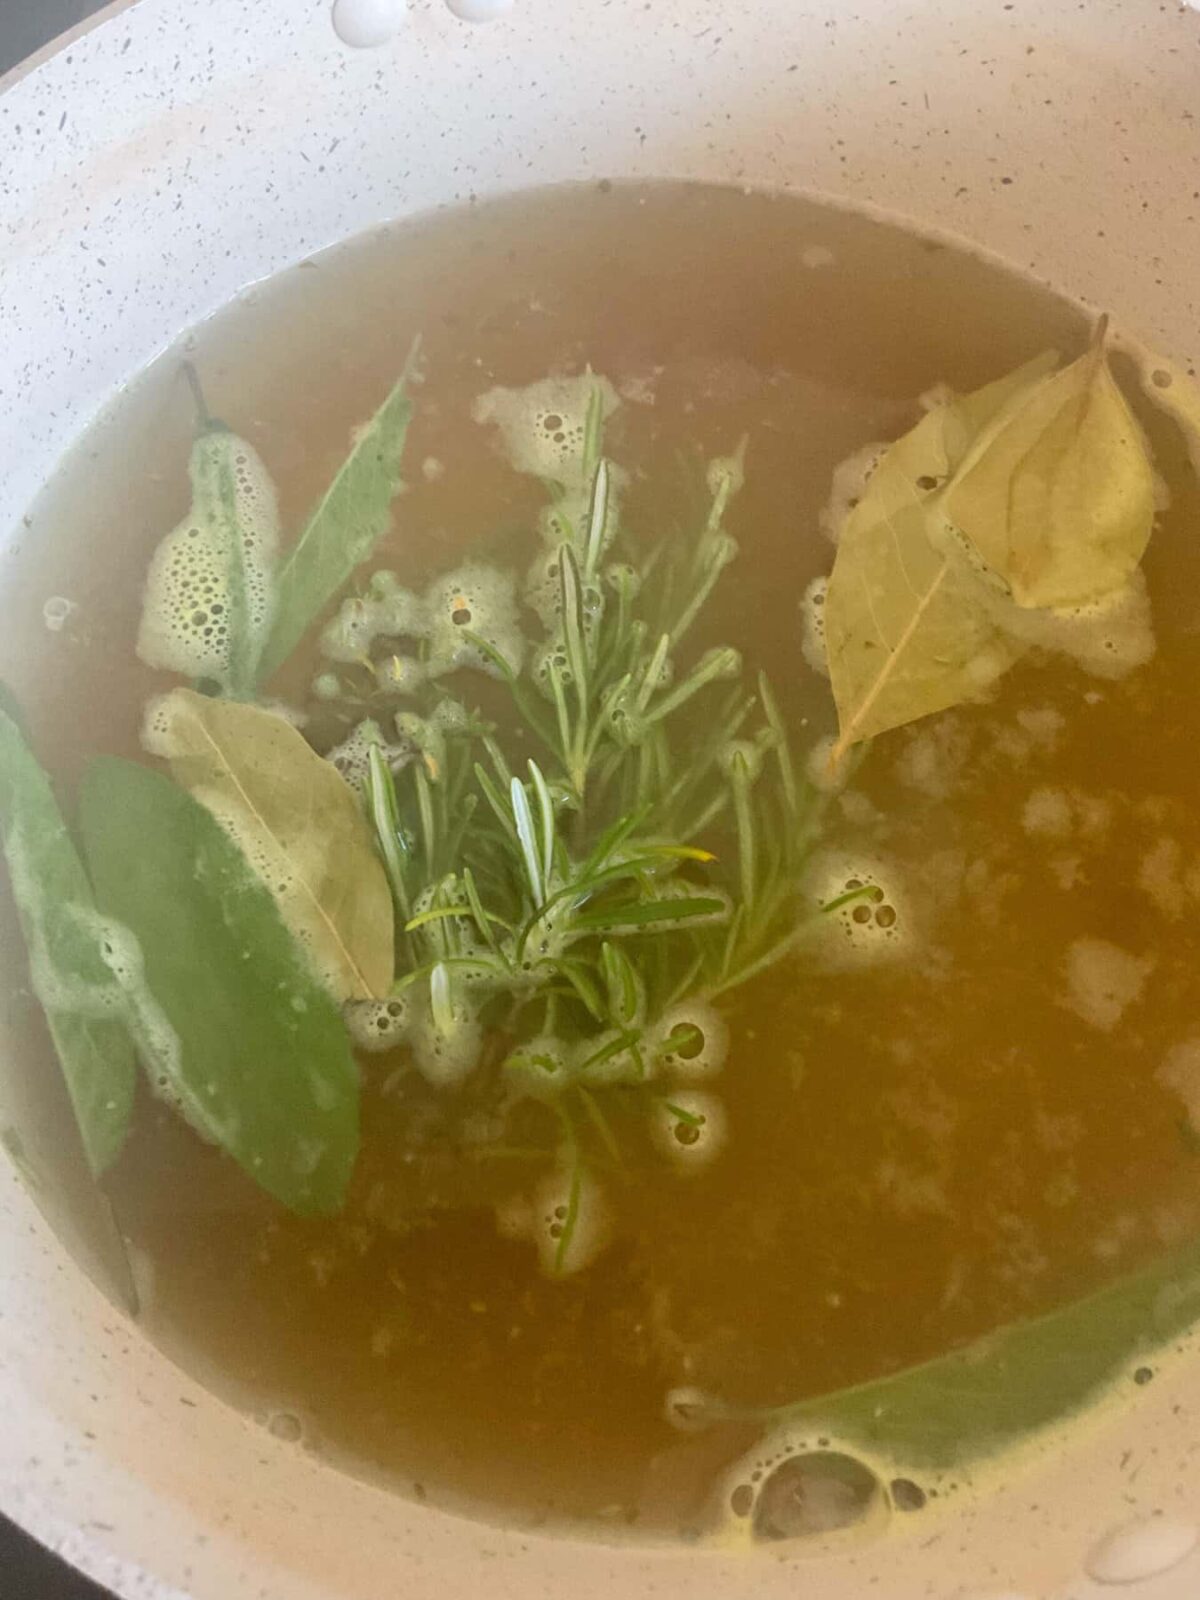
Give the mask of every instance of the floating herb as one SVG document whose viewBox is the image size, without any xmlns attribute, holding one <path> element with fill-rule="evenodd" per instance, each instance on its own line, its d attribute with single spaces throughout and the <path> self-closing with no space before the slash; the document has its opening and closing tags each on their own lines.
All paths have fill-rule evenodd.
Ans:
<svg viewBox="0 0 1200 1600">
<path fill-rule="evenodd" d="M 233 841 L 207 810 L 164 775 L 131 763 L 102 757 L 86 772 L 81 789 L 81 826 L 99 906 L 132 932 L 140 949 L 140 966 L 122 961 L 125 988 L 139 1015 L 139 1046 L 155 1087 L 205 1137 L 232 1154 L 252 1179 L 286 1205 L 301 1213 L 332 1213 L 344 1198 L 358 1145 L 358 1077 L 342 1017 L 285 926 L 274 901 Z"/>
<path fill-rule="evenodd" d="M 369 423 L 356 433 L 352 450 L 295 543 L 281 563 L 277 574 L 274 624 L 261 664 L 261 676 L 265 681 L 281 666 L 313 623 L 359 565 L 368 559 L 388 528 L 392 502 L 401 487 L 400 465 L 413 408 L 409 393 L 419 347 L 415 344 L 402 376 Z"/>
<path fill-rule="evenodd" d="M 133 1044 L 123 1022 L 124 1001 L 103 955 L 103 933 L 91 886 L 46 776 L 29 748 L 13 716 L 0 705 L 0 834 L 28 950 L 33 989 L 44 1009 L 65 1078 L 89 1164 L 97 1176 L 111 1165 L 123 1145 L 131 1116 L 136 1078 Z"/>
<path fill-rule="evenodd" d="M 839 720 L 836 760 L 857 742 L 982 695 L 1032 643 L 1086 652 L 1079 619 L 1063 608 L 1127 603 L 1151 529 L 1154 509 L 1153 471 L 1140 430 L 1109 371 L 1102 324 L 1088 353 L 1061 371 L 1049 372 L 1047 356 L 970 395 L 947 399 L 887 451 L 843 527 L 823 609 L 827 656 Z"/>
<path fill-rule="evenodd" d="M 146 717 L 146 748 L 169 761 L 175 779 L 214 815 L 244 853 L 277 902 L 285 922 L 306 951 L 319 978 L 337 1000 L 366 999 L 386 994 L 393 979 L 393 912 L 387 877 L 374 849 L 370 830 L 354 792 L 332 766 L 317 756 L 298 731 L 277 714 L 258 708 L 178 690 L 152 703 Z"/>
<path fill-rule="evenodd" d="M 1124 587 L 1136 570 L 1150 538 L 1155 508 L 1154 472 L 1141 431 L 1111 372 L 1105 347 L 1106 318 L 1101 320 L 1088 353 L 1020 394 L 977 437 L 939 501 L 938 511 L 965 536 L 991 572 L 1001 579 L 1020 607 L 1066 607 L 1093 600 Z"/>
</svg>

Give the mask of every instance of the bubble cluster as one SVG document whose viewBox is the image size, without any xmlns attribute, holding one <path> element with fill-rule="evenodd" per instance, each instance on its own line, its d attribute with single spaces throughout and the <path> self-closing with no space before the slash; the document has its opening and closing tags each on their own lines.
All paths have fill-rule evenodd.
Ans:
<svg viewBox="0 0 1200 1600">
<path fill-rule="evenodd" d="M 774 1433 L 724 1474 L 718 1493 L 718 1514 L 727 1527 L 739 1528 L 750 1541 L 771 1543 L 801 1539 L 823 1539 L 885 1524 L 892 1510 L 899 1510 L 907 1491 L 896 1492 L 886 1486 L 881 1472 L 858 1453 L 827 1438 L 812 1439 L 786 1428 Z M 924 1491 L 909 1479 L 901 1480 L 924 1502 Z M 916 1509 L 911 1498 L 902 1509 Z"/>
<path fill-rule="evenodd" d="M 376 1001 L 351 1002 L 345 1007 L 344 1014 L 352 1042 L 361 1049 L 375 1054 L 394 1050 L 407 1038 L 411 1019 L 411 1007 L 406 996 L 395 996 L 386 1000 Z"/>
<path fill-rule="evenodd" d="M 567 491 L 591 489 L 584 481 L 586 431 L 589 408 L 597 395 L 602 422 L 608 419 L 621 403 L 612 383 L 589 370 L 575 376 L 546 378 L 520 389 L 497 387 L 477 398 L 472 409 L 473 420 L 482 425 L 493 425 L 498 429 L 506 457 L 515 471 L 561 484 Z"/>
<path fill-rule="evenodd" d="M 261 459 L 247 442 L 222 429 L 206 432 L 194 446 L 190 466 L 193 496 L 190 514 L 158 545 L 147 575 L 137 654 L 150 666 L 193 678 L 228 683 L 234 648 L 255 657 L 265 643 L 274 611 L 273 568 L 280 534 L 275 489 Z"/>
<path fill-rule="evenodd" d="M 401 586 L 395 574 L 384 570 L 373 575 L 365 594 L 345 601 L 321 637 L 322 653 L 333 661 L 362 664 L 381 640 L 424 642 L 422 655 L 393 653 L 372 664 L 378 687 L 403 695 L 458 668 L 469 667 L 497 677 L 501 669 L 468 635 L 477 635 L 516 672 L 523 662 L 524 642 L 518 616 L 514 581 L 509 574 L 480 563 L 469 563 L 434 580 L 421 596 Z"/>
<path fill-rule="evenodd" d="M 896 959 L 910 950 L 914 936 L 913 917 L 900 870 L 893 864 L 839 852 L 823 852 L 815 858 L 806 883 L 805 897 L 818 920 L 818 951 L 828 964 L 840 968 L 863 966 Z"/>
<path fill-rule="evenodd" d="M 1068 657 L 1089 675 L 1109 680 L 1121 679 L 1151 659 L 1156 651 L 1152 612 L 1144 575 L 1139 570 L 1122 589 L 1103 597 L 1068 608 L 1022 608 L 1006 605 L 1002 619 L 1006 632 L 1027 645 Z"/>
<path fill-rule="evenodd" d="M 862 447 L 840 463 L 834 470 L 829 498 L 819 514 L 819 527 L 830 543 L 837 544 L 846 521 L 861 499 L 871 478 L 889 447 L 885 442 L 872 442 Z"/>
<path fill-rule="evenodd" d="M 728 1023 L 714 1007 L 697 998 L 675 1006 L 661 1016 L 653 1034 L 660 1067 L 673 1081 L 688 1084 L 706 1081 L 720 1075 L 727 1059 L 730 1039 Z"/>
<path fill-rule="evenodd" d="M 364 719 L 353 728 L 347 737 L 328 751 L 326 759 L 349 784 L 361 793 L 365 788 L 370 770 L 370 752 L 373 747 L 381 748 L 390 765 L 402 755 L 386 744 L 379 724 L 372 719 Z"/>
<path fill-rule="evenodd" d="M 728 1136 L 728 1120 L 723 1102 L 715 1094 L 701 1090 L 684 1088 L 675 1090 L 655 1102 L 652 1113 L 651 1132 L 656 1146 L 671 1160 L 681 1167 L 695 1169 L 709 1165 L 724 1149 Z"/>
<path fill-rule="evenodd" d="M 827 650 L 825 608 L 828 585 L 828 577 L 820 576 L 811 581 L 805 590 L 801 603 L 801 648 L 806 661 L 813 670 L 824 677 L 828 677 L 830 673 Z"/>
</svg>

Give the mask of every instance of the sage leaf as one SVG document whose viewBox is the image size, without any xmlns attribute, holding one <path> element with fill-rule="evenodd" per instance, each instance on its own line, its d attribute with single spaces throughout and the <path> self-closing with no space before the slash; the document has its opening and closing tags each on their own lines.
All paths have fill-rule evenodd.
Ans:
<svg viewBox="0 0 1200 1600">
<path fill-rule="evenodd" d="M 1024 647 L 997 627 L 986 584 L 952 536 L 932 528 L 926 498 L 912 492 L 891 514 L 861 518 L 857 507 L 843 530 L 825 601 L 826 647 L 840 730 L 832 757 L 837 762 L 854 743 L 978 696 L 1006 671 Z M 874 476 L 889 470 L 886 456 Z"/>
<path fill-rule="evenodd" d="M 0 832 L 14 899 L 28 948 L 32 986 L 45 1014 L 62 1069 L 90 1168 L 97 1177 L 113 1163 L 123 1144 L 131 1118 L 136 1081 L 136 1066 L 132 1041 L 121 1020 L 121 997 L 103 957 L 99 920 L 92 889 L 47 777 L 27 743 L 15 718 L 0 704 Z"/>
<path fill-rule="evenodd" d="M 1103 342 L 1103 324 L 1091 348 L 1082 357 L 1034 386 L 980 434 L 942 497 L 939 510 L 965 536 L 987 567 L 1003 581 L 1017 603 L 1025 607 L 1066 607 L 1088 602 L 1125 586 L 1137 568 L 1151 535 L 1155 509 L 1154 471 L 1142 433 L 1111 372 Z"/>
<path fill-rule="evenodd" d="M 215 422 L 204 421 L 190 458 L 192 500 L 187 516 L 157 547 L 147 575 L 137 649 L 142 660 L 152 667 L 219 684 L 226 694 L 245 697 L 252 692 L 274 615 L 273 571 L 280 532 L 275 488 L 260 457 L 247 442 Z"/>
<path fill-rule="evenodd" d="M 394 919 L 390 887 L 358 797 L 330 763 L 323 760 L 284 718 L 255 706 L 207 697 L 182 688 L 150 704 L 143 738 L 148 751 L 167 760 L 178 783 L 208 809 L 239 847 L 277 903 L 284 922 L 303 947 L 318 978 L 337 1001 L 369 999 L 386 996 L 394 976 Z"/>
<path fill-rule="evenodd" d="M 281 666 L 322 611 L 360 564 L 368 559 L 389 527 L 391 503 L 401 487 L 400 462 L 414 409 L 408 392 L 418 348 L 415 344 L 401 378 L 369 423 L 357 432 L 351 451 L 296 542 L 278 568 L 274 626 L 260 667 L 264 682 Z"/>
<path fill-rule="evenodd" d="M 358 1145 L 358 1078 L 341 1012 L 316 980 L 269 894 L 238 847 L 206 809 L 163 774 L 116 758 L 100 758 L 85 772 L 79 805 L 85 849 L 101 909 L 133 932 L 141 952 L 142 970 L 128 977 L 142 992 L 143 1025 L 139 1042 L 157 1089 L 180 1108 L 199 1132 L 227 1151 L 260 1186 L 291 1209 L 304 1214 L 330 1214 L 342 1204 Z"/>
<path fill-rule="evenodd" d="M 989 1336 L 952 1353 L 875 1381 L 801 1403 L 774 1415 L 810 1425 L 815 1431 L 886 1454 L 891 1471 L 961 1470 L 1042 1428 L 1061 1423 L 1106 1395 L 1141 1362 L 1153 1360 L 1156 1352 L 1200 1318 L 1200 1244 L 1192 1241 L 1139 1272 L 1044 1315 L 1005 1326 Z"/>
</svg>

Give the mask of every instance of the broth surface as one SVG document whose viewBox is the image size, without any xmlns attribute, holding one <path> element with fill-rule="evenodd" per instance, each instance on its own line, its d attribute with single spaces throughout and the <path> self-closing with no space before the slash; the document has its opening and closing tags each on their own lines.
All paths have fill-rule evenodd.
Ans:
<svg viewBox="0 0 1200 1600">
<path fill-rule="evenodd" d="M 775 1406 L 898 1370 L 1090 1290 L 1200 1231 L 1200 1143 L 1180 1093 L 1157 1075 L 1199 1029 L 1200 828 L 1194 803 L 1200 724 L 1195 498 L 1168 430 L 1147 419 L 1174 498 L 1146 558 L 1158 648 L 1150 664 L 1114 683 L 1057 662 L 1021 662 L 991 699 L 880 738 L 830 811 L 822 848 L 875 864 L 904 912 L 904 952 L 888 964 L 841 971 L 804 951 L 735 997 L 723 1092 L 731 1129 L 723 1156 L 699 1174 L 635 1164 L 611 1190 L 618 1240 L 589 1270 L 564 1282 L 541 1275 L 532 1247 L 499 1238 L 492 1211 L 514 1180 L 452 1150 L 427 1091 L 386 1057 L 364 1060 L 363 1149 L 346 1212 L 323 1222 L 289 1216 L 147 1093 L 108 1192 L 142 1280 L 144 1326 L 182 1363 L 286 1436 L 431 1501 L 531 1524 L 579 1520 L 651 1534 L 696 1529 L 719 1471 L 755 1438 L 752 1423 L 687 1437 L 664 1420 L 667 1392 L 692 1385 L 745 1409 Z M 211 409 L 254 444 L 278 482 L 285 528 L 297 527 L 421 333 L 426 364 L 392 533 L 373 561 L 417 586 L 470 551 L 503 558 L 543 504 L 536 484 L 513 473 L 470 411 L 481 392 L 591 365 L 622 394 L 607 449 L 632 475 L 629 520 L 650 528 L 680 516 L 680 457 L 698 463 L 748 437 L 747 482 L 730 520 L 742 547 L 704 626 L 770 672 L 801 749 L 834 726 L 829 689 L 800 653 L 800 597 L 832 557 L 818 524 L 835 466 L 867 441 L 898 436 L 933 383 L 972 388 L 1053 345 L 1074 356 L 1086 340 L 1086 319 L 1044 289 L 945 245 L 805 200 L 668 184 L 559 190 L 440 214 L 359 239 L 254 289 L 140 377 L 64 465 L 4 568 L 0 673 L 24 706 L 41 754 L 67 785 L 97 751 L 137 755 L 142 702 L 163 683 L 133 655 L 142 577 L 153 546 L 185 511 L 192 405 L 178 372 L 184 350 L 202 373 Z M 53 1066 L 18 959 L 7 966 L 12 1033 L 28 1075 Z M 304 698 L 312 657 L 280 679 L 285 696 Z M 75 606 L 59 630 L 42 623 L 51 596 Z"/>
</svg>

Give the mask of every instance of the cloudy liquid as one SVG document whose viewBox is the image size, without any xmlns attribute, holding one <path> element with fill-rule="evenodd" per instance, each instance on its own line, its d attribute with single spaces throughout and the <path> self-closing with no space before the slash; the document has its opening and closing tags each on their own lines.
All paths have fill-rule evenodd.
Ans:
<svg viewBox="0 0 1200 1600">
<path fill-rule="evenodd" d="M 1179 449 L 1156 429 L 1158 461 L 1176 492 L 1147 558 L 1158 651 L 1146 667 L 1114 684 L 1060 663 L 1022 662 L 989 702 L 880 739 L 829 817 L 822 848 L 876 864 L 905 912 L 902 956 L 849 970 L 804 954 L 736 996 L 723 1092 L 730 1138 L 721 1159 L 694 1175 L 647 1162 L 613 1191 L 618 1241 L 585 1273 L 561 1283 L 540 1274 L 532 1247 L 499 1238 L 492 1209 L 515 1184 L 511 1171 L 461 1155 L 426 1090 L 384 1058 L 364 1062 L 363 1150 L 345 1214 L 322 1222 L 289 1216 L 147 1094 L 107 1193 L 139 1273 L 144 1327 L 184 1365 L 290 1438 L 420 1498 L 527 1524 L 579 1522 L 653 1536 L 703 1527 L 722 1468 L 755 1439 L 750 1422 L 689 1438 L 664 1419 L 667 1393 L 692 1385 L 746 1410 L 775 1406 L 901 1369 L 1094 1288 L 1200 1231 L 1200 1145 L 1186 1105 L 1200 1090 L 1186 1045 L 1200 1025 L 1200 822 L 1194 800 L 1200 739 L 1194 494 L 1182 484 Z M 426 365 L 393 532 L 375 560 L 415 586 L 469 552 L 503 553 L 542 504 L 537 486 L 512 474 L 470 412 L 481 392 L 590 364 L 623 394 L 607 447 L 634 475 L 628 516 L 646 527 L 681 515 L 679 459 L 698 463 L 748 437 L 747 482 L 730 523 L 743 548 L 704 626 L 772 675 L 801 750 L 833 726 L 830 694 L 800 652 L 800 596 L 832 559 L 817 523 L 835 465 L 867 440 L 893 437 L 916 420 L 916 397 L 936 381 L 972 388 L 1053 344 L 1073 356 L 1086 336 L 1082 316 L 1041 288 L 937 243 L 812 202 L 666 184 L 567 190 L 461 210 L 374 233 L 257 288 L 185 341 L 215 412 L 256 446 L 278 482 L 285 528 L 294 530 L 341 460 L 349 433 L 385 395 L 420 332 Z M 162 683 L 134 658 L 141 581 L 151 550 L 185 510 L 192 417 L 176 350 L 141 377 L 63 466 L 5 565 L 0 673 L 20 698 L 42 754 L 69 787 L 95 752 L 136 754 L 141 705 Z M 26 1087 L 55 1073 L 10 927 L 6 927 L 9 1047 Z M 14 1109 L 32 1103 L 20 1085 L 7 1091 L 9 1143 L 74 1145 L 66 1106 L 41 1094 L 34 1137 Z M 312 664 L 281 684 L 300 696 Z"/>
</svg>

